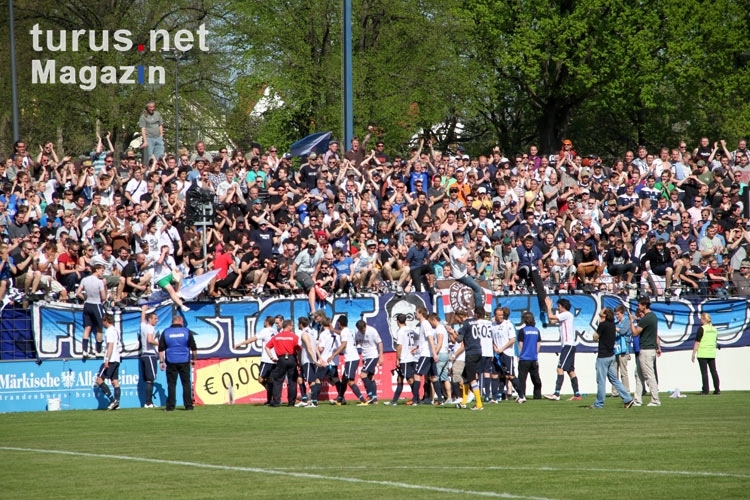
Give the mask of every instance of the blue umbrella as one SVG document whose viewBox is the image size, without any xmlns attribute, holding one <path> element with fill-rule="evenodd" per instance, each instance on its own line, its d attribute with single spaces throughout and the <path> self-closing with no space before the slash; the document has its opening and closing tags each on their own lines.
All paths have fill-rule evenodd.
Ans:
<svg viewBox="0 0 750 500">
<path fill-rule="evenodd" d="M 332 134 L 331 132 L 318 132 L 310 135 L 292 144 L 290 151 L 292 156 L 307 156 L 313 151 L 319 154 L 325 153 L 328 148 L 328 144 Z"/>
</svg>

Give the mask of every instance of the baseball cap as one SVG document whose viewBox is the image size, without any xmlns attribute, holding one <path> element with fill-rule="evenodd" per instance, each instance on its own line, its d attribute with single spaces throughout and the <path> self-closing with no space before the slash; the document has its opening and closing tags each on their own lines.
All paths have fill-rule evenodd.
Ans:
<svg viewBox="0 0 750 500">
<path fill-rule="evenodd" d="M 375 240 L 369 239 L 371 240 L 367 240 L 366 245 L 367 247 L 372 246 L 376 246 L 377 244 Z"/>
<path fill-rule="evenodd" d="M 289 152 L 282 154 L 282 159 L 291 159 L 292 157 L 291 153 L 287 153 Z"/>
<path fill-rule="evenodd" d="M 463 168 L 460 168 L 456 169 L 455 173 L 456 171 L 456 173 L 461 172 L 462 172 L 463 174 L 464 170 Z"/>
<path fill-rule="evenodd" d="M 487 192 L 486 188 L 484 187 L 479 187 L 477 191 L 478 194 L 486 194 Z"/>
<path fill-rule="evenodd" d="M 703 160 L 698 160 L 696 164 L 697 166 L 701 167 L 706 165 L 706 162 Z"/>
<path fill-rule="evenodd" d="M 262 204 L 262 200 L 259 198 L 257 198 L 253 200 L 253 204 Z"/>
<path fill-rule="evenodd" d="M 568 139 L 566 139 L 562 141 L 563 145 L 572 145 L 572 141 Z"/>
<path fill-rule="evenodd" d="M 311 152 L 308 156 L 308 160 L 313 160 L 317 159 L 317 153 L 313 152 Z"/>
<path fill-rule="evenodd" d="M 512 243 L 512 239 L 511 238 L 506 236 L 507 237 L 503 238 L 502 243 L 507 245 Z"/>
<path fill-rule="evenodd" d="M 316 236 L 320 238 L 321 237 L 327 238 L 327 234 L 325 231 L 321 230 L 316 232 Z"/>
<path fill-rule="evenodd" d="M 509 206 L 513 207 L 517 205 L 517 202 L 514 200 L 512 200 L 509 204 Z"/>
<path fill-rule="evenodd" d="M 464 160 L 470 160 L 470 157 L 468 155 L 464 154 L 461 159 Z"/>
<path fill-rule="evenodd" d="M 445 236 L 449 236 L 450 232 L 446 230 L 442 230 L 440 233 L 441 238 L 442 237 Z"/>
<path fill-rule="evenodd" d="M 583 168 L 580 173 L 580 177 L 589 176 L 589 178 L 591 174 L 591 170 L 587 168 Z"/>
<path fill-rule="evenodd" d="M 195 161 L 196 165 L 198 163 L 204 163 L 207 161 L 204 158 L 200 157 L 198 157 Z"/>
<path fill-rule="evenodd" d="M 742 260 L 741 265 L 740 263 L 740 268 L 750 268 L 750 260 L 744 259 L 746 260 Z"/>
</svg>

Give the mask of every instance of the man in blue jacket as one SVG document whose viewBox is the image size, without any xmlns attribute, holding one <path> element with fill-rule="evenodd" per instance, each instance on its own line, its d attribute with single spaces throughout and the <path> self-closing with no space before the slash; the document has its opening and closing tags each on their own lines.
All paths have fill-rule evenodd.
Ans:
<svg viewBox="0 0 750 500">
<path fill-rule="evenodd" d="M 183 394 L 183 403 L 186 410 L 193 410 L 193 403 L 191 381 L 191 367 L 195 362 L 197 354 L 197 347 L 192 332 L 185 327 L 183 317 L 175 314 L 172 319 L 172 325 L 164 330 L 159 340 L 159 352 L 160 364 L 162 371 L 166 370 L 168 389 L 166 411 L 174 411 L 176 403 L 176 383 L 178 375 L 182 386 Z"/>
</svg>

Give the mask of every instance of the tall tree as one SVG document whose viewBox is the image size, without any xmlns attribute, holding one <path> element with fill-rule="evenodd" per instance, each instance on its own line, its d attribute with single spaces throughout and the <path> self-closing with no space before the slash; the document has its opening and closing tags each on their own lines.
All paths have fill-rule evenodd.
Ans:
<svg viewBox="0 0 750 500">
<path fill-rule="evenodd" d="M 147 100 L 155 99 L 165 115 L 170 116 L 174 89 L 173 63 L 164 60 L 159 52 L 149 50 L 150 30 L 167 30 L 171 39 L 179 29 L 197 30 L 199 25 L 212 23 L 222 11 L 217 1 L 207 0 L 198 3 L 188 0 L 177 0 L 170 2 L 103 0 L 69 3 L 46 0 L 15 0 L 16 34 L 22 137 L 31 144 L 58 139 L 66 150 L 75 153 L 88 152 L 94 143 L 97 129 L 112 131 L 117 147 L 126 146 L 137 130 L 138 116 Z M 55 60 L 57 68 L 67 65 L 74 67 L 79 81 L 81 67 L 90 66 L 94 67 L 132 65 L 163 66 L 165 70 L 165 85 L 97 84 L 92 90 L 83 90 L 79 84 L 32 84 L 32 60 L 40 60 L 43 66 L 47 60 Z M 183 112 L 188 125 L 192 109 L 201 108 L 202 122 L 208 121 L 205 110 L 217 110 L 217 90 L 223 83 L 216 75 L 217 60 L 213 51 L 205 53 L 195 49 L 190 52 L 190 60 L 182 64 L 180 72 L 180 94 L 184 104 Z M 119 29 L 129 29 L 133 47 L 129 52 L 119 52 L 113 48 L 113 32 Z M 7 103 L 3 110 L 10 109 L 10 78 L 7 71 L 0 74 L 0 102 Z M 30 31 L 35 24 L 44 32 L 41 51 L 34 51 Z M 105 31 L 109 37 L 109 51 L 96 51 L 89 48 L 89 32 L 94 34 L 96 46 L 101 45 Z M 61 30 L 65 30 L 66 51 L 51 51 L 46 45 L 48 30 L 55 46 L 61 40 Z M 72 30 L 85 30 L 77 51 L 72 50 Z M 3 151 L 7 151 L 10 131 L 0 129 Z M 9 53 L 0 53 L 0 64 L 9 68 Z M 10 118 L 8 110 L 0 115 L 0 123 L 6 123 Z M 0 10 L 0 23 L 7 23 L 7 10 Z M 139 53 L 136 46 L 141 43 L 147 46 L 145 53 Z M 191 141 L 189 132 L 181 137 Z"/>
</svg>

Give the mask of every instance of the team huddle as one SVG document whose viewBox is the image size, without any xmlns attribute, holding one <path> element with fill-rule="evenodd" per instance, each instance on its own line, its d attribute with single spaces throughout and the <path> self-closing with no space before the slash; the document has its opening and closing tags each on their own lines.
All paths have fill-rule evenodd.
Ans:
<svg viewBox="0 0 750 500">
<path fill-rule="evenodd" d="M 397 329 L 394 340 L 397 364 L 392 371 L 396 381 L 393 397 L 384 403 L 391 406 L 398 405 L 405 383 L 409 384 L 412 396 L 405 405 L 455 405 L 459 408 L 466 408 L 472 397 L 475 402 L 474 410 L 482 410 L 484 402 L 495 403 L 510 398 L 514 389 L 517 403 L 525 403 L 525 379 L 531 374 L 536 400 L 541 398 L 538 356 L 541 340 L 533 315 L 527 312 L 522 317 L 524 325 L 518 331 L 509 319 L 510 309 L 500 307 L 495 310 L 493 321 L 487 320 L 484 308 L 476 308 L 471 319 L 465 312 L 457 311 L 454 316 L 455 327 L 444 324 L 437 315 L 421 307 L 416 310 L 417 325 L 408 325 L 406 314 L 395 314 Z M 298 320 L 298 331 L 293 333 L 293 321 L 270 316 L 265 319 L 263 328 L 254 336 L 238 344 L 234 348 L 254 343 L 262 345 L 259 381 L 266 388 L 267 406 L 280 406 L 283 383 L 287 381 L 287 406 L 314 408 L 318 406 L 324 381 L 335 390 L 335 396 L 326 396 L 332 404 L 345 405 L 347 387 L 363 406 L 378 404 L 378 390 L 375 380 L 376 368 L 383 365 L 383 342 L 378 331 L 363 320 L 358 320 L 353 331 L 349 326 L 347 315 L 338 316 L 334 322 L 319 310 L 309 318 L 303 317 Z M 515 345 L 518 341 L 518 374 L 516 378 Z M 365 391 L 361 391 L 357 384 L 358 376 L 362 379 Z M 343 356 L 343 369 L 340 369 L 339 356 Z M 298 389 L 302 396 L 297 400 Z"/>
</svg>

